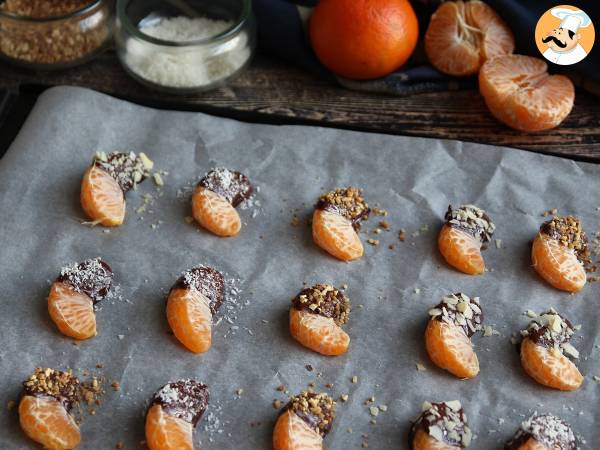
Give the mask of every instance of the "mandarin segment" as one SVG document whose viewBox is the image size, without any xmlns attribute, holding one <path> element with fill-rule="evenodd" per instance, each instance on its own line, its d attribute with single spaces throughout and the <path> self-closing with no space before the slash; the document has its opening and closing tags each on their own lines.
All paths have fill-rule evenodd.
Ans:
<svg viewBox="0 0 600 450">
<path fill-rule="evenodd" d="M 323 439 L 320 434 L 313 429 L 309 427 L 307 423 L 291 410 L 287 410 L 278 417 L 273 433 L 273 444 L 274 450 L 322 450 L 323 446 Z"/>
<path fill-rule="evenodd" d="M 93 221 L 109 227 L 119 226 L 123 223 L 125 215 L 125 199 L 123 191 L 115 179 L 108 173 L 94 164 L 85 171 L 81 185 L 80 201 L 82 208 L 88 217 L 92 219 Z"/>
<path fill-rule="evenodd" d="M 432 361 L 439 367 L 448 371 L 459 378 L 464 379 L 474 378 L 479 372 L 479 363 L 471 342 L 469 338 L 461 327 L 436 320 L 429 320 L 425 334 L 425 341 L 426 349 Z"/>
<path fill-rule="evenodd" d="M 237 235 L 241 228 L 241 220 L 239 214 L 229 201 L 224 197 L 216 193 L 201 186 L 197 186 L 192 197 L 192 211 L 194 219 L 203 227 L 218 236 L 225 237 L 229 237 Z"/>
<path fill-rule="evenodd" d="M 56 281 L 52 284 L 48 298 L 48 310 L 51 318 L 62 334 L 77 339 L 82 340 L 90 338 L 96 335 L 96 321 L 92 299 L 86 294 L 77 292 L 69 285 L 63 282 Z"/>
<path fill-rule="evenodd" d="M 39 443 L 49 450 L 69 450 L 77 447 L 81 440 L 81 435 L 78 427 L 74 420 L 58 400 L 51 398 L 41 398 L 28 395 L 24 395 L 21 400 L 18 408 L 20 425 L 27 436 L 34 441 Z"/>
<path fill-rule="evenodd" d="M 469 233 L 445 224 L 442 228 L 438 237 L 438 246 L 440 252 L 448 264 L 462 272 L 471 275 L 478 275 L 484 273 L 485 269 L 485 265 L 484 260 L 481 254 L 481 241 Z"/>
<path fill-rule="evenodd" d="M 577 292 L 581 290 L 586 283 L 587 277 L 583 265 L 578 259 L 574 250 L 560 244 L 559 241 L 543 233 L 538 233 L 533 241 L 531 257 L 533 266 L 537 273 L 552 286 L 558 289 L 570 292 Z"/>
<path fill-rule="evenodd" d="M 192 436 L 193 428 L 192 424 L 182 419 L 167 414 L 160 405 L 156 404 L 151 407 L 148 412 L 146 418 L 145 432 L 147 445 L 150 450 L 193 450 L 194 448 Z"/>
<path fill-rule="evenodd" d="M 412 450 L 453 450 L 457 448 L 456 446 L 452 446 L 446 443 L 437 440 L 428 434 L 423 430 L 419 428 L 414 435 L 412 442 Z"/>
<path fill-rule="evenodd" d="M 195 353 L 202 353 L 210 350 L 212 339 L 212 314 L 209 305 L 208 299 L 195 288 L 173 288 L 170 293 L 167 302 L 166 313 L 168 322 L 176 338 L 189 350 Z"/>
<path fill-rule="evenodd" d="M 337 213 L 319 209 L 316 209 L 313 214 L 312 229 L 313 239 L 317 245 L 333 256 L 343 261 L 350 261 L 359 258 L 363 255 L 364 251 L 363 245 L 350 220 Z"/>
<path fill-rule="evenodd" d="M 321 354 L 329 356 L 337 356 L 346 353 L 348 349 L 350 341 L 350 337 L 340 326 L 335 323 L 333 318 L 326 317 L 293 307 L 291 307 L 289 314 L 289 326 L 292 337 L 306 347 Z"/>
</svg>

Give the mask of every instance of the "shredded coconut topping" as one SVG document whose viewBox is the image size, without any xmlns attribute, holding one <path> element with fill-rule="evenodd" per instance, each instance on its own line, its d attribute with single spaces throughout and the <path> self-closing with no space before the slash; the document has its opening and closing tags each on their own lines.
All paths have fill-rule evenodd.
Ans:
<svg viewBox="0 0 600 450">
<path fill-rule="evenodd" d="M 110 291 L 113 279 L 113 273 L 110 266 L 99 258 L 89 259 L 79 263 L 75 263 L 62 268 L 57 281 L 63 282 L 68 284 L 77 292 L 86 294 L 96 303 L 104 299 Z"/>
<path fill-rule="evenodd" d="M 242 173 L 219 167 L 211 170 L 201 179 L 198 185 L 216 193 L 225 198 L 235 207 L 251 196 L 253 189 L 247 177 Z"/>
<path fill-rule="evenodd" d="M 169 415 L 180 418 L 190 423 L 195 427 L 206 410 L 209 398 L 209 392 L 206 385 L 190 379 L 182 379 L 165 385 L 155 394 L 151 402 L 151 405 L 159 404 Z"/>
<path fill-rule="evenodd" d="M 444 297 L 438 305 L 428 311 L 432 319 L 462 327 L 468 337 L 483 329 L 483 315 L 478 296 L 471 298 L 462 293 L 455 293 Z"/>
<path fill-rule="evenodd" d="M 225 282 L 222 273 L 211 267 L 199 265 L 183 273 L 177 282 L 174 287 L 194 288 L 209 300 L 209 306 L 214 317 L 224 300 L 225 288 Z"/>
<path fill-rule="evenodd" d="M 422 413 L 413 426 L 413 434 L 419 426 L 437 441 L 464 448 L 470 445 L 472 438 L 472 433 L 470 429 L 467 425 L 467 418 L 462 408 L 461 403 L 457 400 L 438 403 L 423 402 Z"/>
<path fill-rule="evenodd" d="M 504 446 L 508 450 L 518 449 L 524 443 L 531 438 L 549 449 L 556 450 L 577 450 L 576 438 L 571 428 L 568 424 L 557 417 L 550 414 L 540 415 L 536 413 L 528 419 L 522 423 L 520 428 L 512 439 Z"/>
<path fill-rule="evenodd" d="M 447 224 L 454 227 L 465 231 L 480 239 L 484 244 L 490 241 L 496 227 L 484 210 L 472 205 L 463 205 L 456 209 L 449 205 L 445 217 Z"/>
</svg>

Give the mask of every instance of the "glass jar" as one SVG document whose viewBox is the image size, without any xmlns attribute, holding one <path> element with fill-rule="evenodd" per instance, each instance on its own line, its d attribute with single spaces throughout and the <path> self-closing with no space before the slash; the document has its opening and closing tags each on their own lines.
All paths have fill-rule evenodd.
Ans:
<svg viewBox="0 0 600 450">
<path fill-rule="evenodd" d="M 221 85 L 244 69 L 249 63 L 254 52 L 256 28 L 250 0 L 118 0 L 115 39 L 119 58 L 126 71 L 136 80 L 151 88 L 172 93 L 191 93 L 211 89 Z"/>
<path fill-rule="evenodd" d="M 14 64 L 33 69 L 60 69 L 80 64 L 89 60 L 105 48 L 110 41 L 112 32 L 112 9 L 114 2 L 110 0 L 80 1 L 72 0 L 68 3 L 60 3 L 20 0 L 5 0 L 0 7 L 0 57 Z M 68 10 L 60 9 L 70 5 Z"/>
</svg>

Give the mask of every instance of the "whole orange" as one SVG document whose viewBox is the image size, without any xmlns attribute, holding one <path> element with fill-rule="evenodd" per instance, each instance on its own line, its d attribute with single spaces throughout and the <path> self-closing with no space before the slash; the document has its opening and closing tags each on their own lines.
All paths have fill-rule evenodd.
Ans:
<svg viewBox="0 0 600 450">
<path fill-rule="evenodd" d="M 321 0 L 314 10 L 309 22 L 309 33 L 312 46 L 321 63 L 338 75 L 353 79 L 369 79 L 381 77 L 390 73 L 402 66 L 412 54 L 418 39 L 418 22 L 414 11 L 408 0 Z"/>
</svg>

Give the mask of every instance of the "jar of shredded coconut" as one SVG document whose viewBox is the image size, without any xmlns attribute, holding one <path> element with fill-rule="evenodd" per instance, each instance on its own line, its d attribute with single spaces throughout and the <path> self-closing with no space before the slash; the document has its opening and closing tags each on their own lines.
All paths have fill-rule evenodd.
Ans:
<svg viewBox="0 0 600 450">
<path fill-rule="evenodd" d="M 152 88 L 178 93 L 187 93 L 205 90 L 219 86 L 238 73 L 249 63 L 255 47 L 255 24 L 250 0 L 164 0 L 160 1 L 146 0 L 118 0 L 117 5 L 116 45 L 120 61 L 130 75 L 140 82 Z"/>
</svg>

